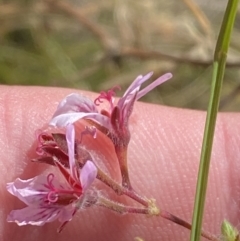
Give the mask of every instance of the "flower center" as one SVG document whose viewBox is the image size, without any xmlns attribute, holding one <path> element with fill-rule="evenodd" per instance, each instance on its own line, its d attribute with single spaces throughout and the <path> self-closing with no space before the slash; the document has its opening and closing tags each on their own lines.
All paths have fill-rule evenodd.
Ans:
<svg viewBox="0 0 240 241">
<path fill-rule="evenodd" d="M 46 197 L 46 201 L 49 203 L 53 203 L 61 205 L 67 205 L 78 199 L 81 196 L 82 192 L 83 191 L 76 190 L 78 189 L 74 190 L 61 188 L 56 188 L 53 183 L 54 178 L 54 174 L 52 173 L 50 173 L 47 177 L 47 184 L 45 184 L 45 187 L 49 189 L 49 191 Z"/>
</svg>

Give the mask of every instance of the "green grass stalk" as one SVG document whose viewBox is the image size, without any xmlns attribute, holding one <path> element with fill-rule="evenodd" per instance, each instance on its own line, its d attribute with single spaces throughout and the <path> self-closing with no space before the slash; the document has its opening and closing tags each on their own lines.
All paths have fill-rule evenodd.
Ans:
<svg viewBox="0 0 240 241">
<path fill-rule="evenodd" d="M 231 34 L 233 27 L 236 15 L 238 3 L 238 0 L 229 0 L 228 3 L 223 20 L 215 49 L 213 66 L 212 83 L 210 98 L 207 114 L 202 147 L 201 154 L 197 183 L 193 217 L 192 222 L 191 241 L 199 241 L 201 235 L 202 223 L 206 193 L 211 155 L 215 129 L 216 121 L 218 110 L 221 91 L 225 69 L 227 54 L 229 46 Z"/>
</svg>

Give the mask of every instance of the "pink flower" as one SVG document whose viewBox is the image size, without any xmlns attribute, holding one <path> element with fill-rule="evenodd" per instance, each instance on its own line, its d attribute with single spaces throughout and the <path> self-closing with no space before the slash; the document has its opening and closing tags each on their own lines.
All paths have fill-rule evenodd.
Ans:
<svg viewBox="0 0 240 241">
<path fill-rule="evenodd" d="M 160 77 L 153 82 L 142 90 L 140 90 L 142 84 L 146 81 L 151 77 L 153 73 L 149 73 L 144 76 L 138 76 L 129 87 L 124 94 L 122 98 L 121 97 L 115 106 L 114 103 L 114 98 L 113 98 L 115 94 L 114 89 L 110 90 L 107 92 L 101 92 L 100 95 L 94 102 L 83 96 L 75 93 L 69 95 L 64 99 L 60 103 L 50 123 L 50 125 L 61 127 L 77 121 L 80 119 L 89 119 L 95 122 L 97 127 L 102 131 L 108 134 L 108 135 L 114 143 L 114 144 L 127 145 L 130 138 L 130 134 L 128 128 L 128 124 L 129 118 L 132 112 L 135 101 L 139 99 L 157 86 L 161 84 L 173 76 L 169 73 L 168 73 Z M 109 110 L 103 110 L 99 113 L 96 107 L 97 106 L 104 101 L 102 100 L 107 100 L 109 103 Z"/>
<path fill-rule="evenodd" d="M 64 177 L 66 181 L 65 183 L 60 183 L 56 176 L 52 172 L 46 176 L 42 175 L 26 180 L 17 179 L 13 182 L 7 184 L 7 190 L 13 195 L 17 197 L 27 205 L 25 208 L 11 211 L 7 219 L 8 222 L 16 222 L 19 226 L 28 224 L 41 226 L 48 222 L 51 222 L 57 219 L 62 223 L 61 227 L 59 229 L 59 233 L 67 222 L 71 220 L 75 213 L 82 208 L 94 204 L 97 200 L 96 193 L 89 190 L 89 188 L 97 176 L 97 168 L 91 161 L 87 161 L 80 173 L 80 170 L 75 161 L 74 156 L 74 151 L 75 133 L 73 125 L 68 125 L 66 131 L 68 150 L 70 173 L 68 171 L 62 164 L 56 161 L 56 165 Z"/>
</svg>

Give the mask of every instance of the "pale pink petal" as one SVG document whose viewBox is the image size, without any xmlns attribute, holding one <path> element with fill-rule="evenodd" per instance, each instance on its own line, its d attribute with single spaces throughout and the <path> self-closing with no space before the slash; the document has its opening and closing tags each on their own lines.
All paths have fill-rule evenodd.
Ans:
<svg viewBox="0 0 240 241">
<path fill-rule="evenodd" d="M 53 117 L 63 114 L 71 112 L 77 112 L 92 113 L 96 113 L 98 112 L 96 107 L 93 101 L 92 101 L 86 97 L 75 93 L 72 93 L 64 98 L 59 104 L 56 111 L 53 116 Z"/>
<path fill-rule="evenodd" d="M 127 124 L 128 119 L 132 112 L 134 104 L 135 101 L 139 99 L 157 86 L 161 84 L 172 77 L 172 74 L 168 73 L 160 77 L 142 90 L 140 90 L 142 84 L 146 81 L 151 77 L 153 73 L 151 72 L 143 76 L 138 76 L 130 86 L 127 90 L 123 96 L 119 101 L 117 105 L 121 111 L 121 118 L 120 123 L 124 124 L 124 120 Z"/>
<path fill-rule="evenodd" d="M 128 88 L 124 94 L 122 98 L 119 99 L 117 106 L 121 109 L 125 108 L 123 107 L 129 104 L 127 103 L 132 103 L 133 99 L 135 99 L 136 93 L 140 90 L 141 86 L 141 84 L 145 82 L 147 80 L 152 76 L 153 72 L 151 72 L 143 76 L 141 75 L 136 78 L 133 82 Z"/>
<path fill-rule="evenodd" d="M 90 119 L 94 121 L 107 128 L 110 128 L 110 125 L 109 118 L 105 116 L 98 113 L 65 113 L 67 114 L 62 114 L 53 118 L 50 122 L 49 124 L 53 126 L 62 127 L 72 124 L 81 119 Z"/>
<path fill-rule="evenodd" d="M 19 210 L 15 210 L 11 211 L 7 218 L 8 223 L 9 222 L 15 222 L 20 226 L 29 224 L 34 225 L 41 226 L 48 222 L 51 222 L 57 219 L 61 211 L 61 209 L 49 206 L 41 207 L 32 205 Z"/>
<path fill-rule="evenodd" d="M 75 175 L 75 165 L 76 167 L 75 160 L 75 155 L 74 151 L 75 147 L 75 132 L 74 125 L 70 124 L 66 126 L 66 137 L 68 149 L 69 162 L 70 172 L 73 178 L 74 176 L 75 180 L 77 177 Z"/>
<path fill-rule="evenodd" d="M 46 199 L 46 195 L 48 194 L 50 190 L 47 184 L 47 176 L 45 175 L 39 175 L 34 178 L 26 180 L 23 180 L 19 178 L 18 178 L 13 182 L 9 183 L 8 182 L 6 187 L 8 192 L 20 199 L 23 202 L 28 205 L 32 205 L 33 204 L 35 205 L 41 203 Z M 69 189 L 68 185 L 63 185 L 59 183 L 57 178 L 53 178 L 51 183 L 55 188 L 64 189 Z"/>
<path fill-rule="evenodd" d="M 122 123 L 124 123 L 124 121 L 127 123 L 130 116 L 133 110 L 134 104 L 136 100 L 137 93 L 136 92 L 133 96 L 132 95 L 130 100 L 130 97 L 123 107 L 121 111 L 122 111 Z"/>
<path fill-rule="evenodd" d="M 171 78 L 172 78 L 172 74 L 171 73 L 167 73 L 163 75 L 157 79 L 152 83 L 140 91 L 138 92 L 137 97 L 136 99 L 138 100 L 139 99 L 145 95 L 153 89 L 155 88 L 159 85 L 163 83 Z"/>
<path fill-rule="evenodd" d="M 17 197 L 26 204 L 29 205 L 33 203 L 37 203 L 41 202 L 44 197 L 45 197 L 49 190 L 44 186 L 44 183 L 46 183 L 46 176 L 39 176 L 34 178 L 26 180 L 22 180 L 18 178 L 14 181 L 15 182 L 7 183 L 7 190 L 13 195 Z"/>
<path fill-rule="evenodd" d="M 136 78 L 128 88 L 124 94 L 123 97 L 127 96 L 128 95 L 133 92 L 134 92 L 135 89 L 141 86 L 142 82 L 143 83 L 150 78 L 153 74 L 153 72 L 151 72 L 143 76 L 141 75 Z"/>
<path fill-rule="evenodd" d="M 75 208 L 71 205 L 65 206 L 61 206 L 47 205 L 46 203 L 46 206 L 40 206 L 36 205 L 36 206 L 32 205 L 25 208 L 19 210 L 15 210 L 11 211 L 7 218 L 8 223 L 9 222 L 15 222 L 20 226 L 29 224 L 32 225 L 42 226 L 46 223 L 51 222 L 57 219 L 61 222 L 63 223 L 67 221 L 71 221 L 74 211 L 75 213 Z"/>
<path fill-rule="evenodd" d="M 83 188 L 83 191 L 86 191 L 90 186 L 96 178 L 97 174 L 97 169 L 93 162 L 89 161 L 87 161 L 85 165 L 83 167 L 80 174 L 80 181 Z"/>
</svg>

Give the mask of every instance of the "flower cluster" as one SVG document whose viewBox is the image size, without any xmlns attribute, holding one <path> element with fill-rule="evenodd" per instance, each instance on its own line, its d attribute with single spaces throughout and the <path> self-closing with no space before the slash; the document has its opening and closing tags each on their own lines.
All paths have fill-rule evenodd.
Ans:
<svg viewBox="0 0 240 241">
<path fill-rule="evenodd" d="M 129 87 L 122 97 L 115 103 L 114 97 L 116 88 L 103 92 L 93 101 L 81 95 L 74 93 L 69 95 L 60 102 L 49 124 L 53 131 L 39 132 L 37 135 L 37 147 L 36 152 L 39 156 L 33 160 L 36 163 L 42 163 L 49 164 L 55 167 L 57 173 L 44 173 L 27 180 L 23 180 L 18 178 L 13 182 L 7 184 L 7 188 L 8 192 L 17 197 L 27 205 L 25 208 L 11 211 L 7 219 L 8 222 L 16 222 L 19 226 L 28 224 L 40 226 L 58 219 L 61 223 L 59 231 L 71 220 L 76 213 L 84 208 L 96 205 L 104 207 L 120 213 L 134 213 L 153 214 L 158 212 L 152 210 L 157 210 L 152 201 L 147 199 L 136 193 L 131 184 L 128 172 L 127 157 L 127 150 L 130 139 L 129 120 L 135 102 L 154 88 L 167 80 L 171 78 L 171 74 L 166 74 L 157 79 L 146 87 L 141 90 L 141 85 L 151 77 L 152 73 L 142 76 L 138 76 Z M 113 144 L 117 156 L 122 177 L 122 184 L 117 183 L 115 180 L 101 169 L 91 153 L 92 152 L 82 145 L 82 139 L 86 134 L 92 136 L 93 140 L 98 137 L 99 131 L 106 135 Z M 105 197 L 94 185 L 96 179 L 100 180 L 118 194 L 126 195 L 144 206 L 142 208 L 137 208 L 118 203 Z M 84 131 L 80 135 L 76 136 L 74 123 L 84 120 L 86 127 Z M 105 100 L 110 106 L 106 109 L 99 110 L 98 106 Z M 58 128 L 64 129 L 64 133 L 57 133 Z"/>
<path fill-rule="evenodd" d="M 26 208 L 19 210 L 13 210 L 9 215 L 7 221 L 12 222 L 16 222 L 19 226 L 29 224 L 41 226 L 48 222 L 58 219 L 62 224 L 58 231 L 60 231 L 67 222 L 71 220 L 75 213 L 79 210 L 96 202 L 96 198 L 94 192 L 89 192 L 88 190 L 95 179 L 97 175 L 97 168 L 91 161 L 87 161 L 81 170 L 79 166 L 75 161 L 74 155 L 75 137 L 75 133 L 73 125 L 68 125 L 66 128 L 66 137 L 68 152 L 69 170 L 67 170 L 59 160 L 59 159 L 53 156 L 53 163 L 58 169 L 65 180 L 62 184 L 57 177 L 52 172 L 47 175 L 42 174 L 36 177 L 26 180 L 17 179 L 13 182 L 7 184 L 7 189 L 11 194 L 16 196 L 28 206 Z"/>
</svg>

